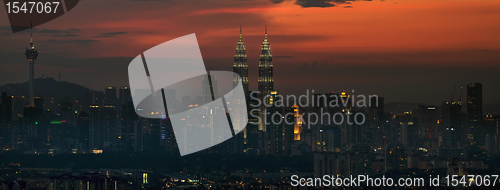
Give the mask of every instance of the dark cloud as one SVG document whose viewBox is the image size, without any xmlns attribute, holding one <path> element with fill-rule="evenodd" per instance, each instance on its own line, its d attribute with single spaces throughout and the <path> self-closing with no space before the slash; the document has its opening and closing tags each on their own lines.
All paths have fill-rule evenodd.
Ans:
<svg viewBox="0 0 500 190">
<path fill-rule="evenodd" d="M 270 0 L 271 2 L 276 3 L 281 3 L 285 1 L 283 0 Z"/>
<path fill-rule="evenodd" d="M 56 34 L 58 35 L 53 35 L 53 37 L 76 37 L 79 35 L 73 34 Z"/>
<path fill-rule="evenodd" d="M 108 33 L 102 33 L 98 35 L 93 37 L 94 38 L 106 38 L 115 37 L 119 35 L 127 34 L 127 32 L 112 32 Z"/>
<path fill-rule="evenodd" d="M 50 39 L 43 42 L 52 43 L 69 43 L 81 45 L 87 45 L 92 43 L 99 42 L 99 40 L 60 40 Z"/>
<path fill-rule="evenodd" d="M 336 5 L 331 1 L 329 0 L 297 0 L 296 3 L 296 4 L 301 6 L 304 7 L 332 7 Z"/>
<path fill-rule="evenodd" d="M 46 29 L 41 29 L 33 28 L 33 31 L 37 33 L 46 34 L 54 34 L 71 33 L 79 33 L 80 31 L 80 29 L 70 29 L 62 30 Z"/>
<path fill-rule="evenodd" d="M 332 7 L 337 6 L 341 4 L 351 4 L 352 1 L 358 1 L 356 0 L 296 0 L 295 4 L 299 5 L 305 8 L 312 7 Z M 281 3 L 285 1 L 283 0 L 270 0 L 271 2 L 276 3 Z M 344 6 L 344 8 L 352 8 L 352 6 Z M 363 1 L 372 1 L 370 0 L 360 0 Z"/>
<path fill-rule="evenodd" d="M 52 29 L 43 29 L 33 28 L 33 32 L 36 33 L 41 36 L 63 37 L 75 37 L 79 36 L 78 34 L 82 31 L 79 29 L 66 29 L 62 30 Z M 0 26 L 0 31 L 2 35 L 6 36 L 10 36 L 12 33 L 10 28 L 12 28 L 10 26 L 6 25 L 4 26 Z M 29 30 L 27 30 L 22 32 L 20 33 L 27 33 L 32 32 Z"/>
</svg>

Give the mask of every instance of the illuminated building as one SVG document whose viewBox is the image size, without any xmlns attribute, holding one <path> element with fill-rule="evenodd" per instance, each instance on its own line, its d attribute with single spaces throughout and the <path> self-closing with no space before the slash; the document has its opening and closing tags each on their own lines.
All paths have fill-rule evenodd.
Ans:
<svg viewBox="0 0 500 190">
<path fill-rule="evenodd" d="M 238 74 L 241 78 L 235 77 L 233 83 L 238 84 L 237 78 L 238 79 L 240 79 L 242 83 L 245 95 L 248 95 L 249 82 L 248 79 L 248 71 L 247 58 L 245 46 L 242 37 L 241 25 L 240 27 L 240 35 L 239 39 L 237 43 L 234 59 L 233 72 Z"/>
<path fill-rule="evenodd" d="M 111 86 L 107 87 L 106 86 L 105 93 L 105 99 L 104 104 L 113 105 L 115 105 L 116 107 L 117 99 L 116 88 Z"/>
<path fill-rule="evenodd" d="M 262 44 L 261 52 L 260 57 L 259 68 L 258 89 L 260 93 L 260 99 L 267 102 L 269 100 L 264 100 L 264 96 L 265 97 L 270 94 L 270 92 L 274 90 L 273 70 L 272 57 L 271 53 L 270 44 L 267 37 L 267 26 L 266 24 L 265 38 Z M 260 113 L 262 119 L 258 129 L 266 131 L 265 122 L 266 124 L 265 117 L 262 116 L 265 109 L 264 103 L 262 103 L 260 107 L 261 115 Z"/>
<path fill-rule="evenodd" d="M 296 141 L 300 141 L 302 129 L 302 122 L 303 122 L 301 118 L 301 114 L 300 113 L 299 108 L 295 103 L 292 107 L 292 108 L 294 112 L 294 140 Z"/>
<path fill-rule="evenodd" d="M 266 131 L 268 142 L 264 142 L 266 153 L 267 154 L 277 155 L 281 155 L 285 150 L 285 136 L 286 132 L 284 122 L 283 108 L 275 105 L 274 103 L 279 100 L 283 96 L 279 96 L 279 91 L 271 91 L 270 93 L 269 102 L 272 106 L 266 108 L 267 114 L 267 118 L 265 119 L 269 122 L 266 125 Z"/>
<path fill-rule="evenodd" d="M 407 169 L 407 160 L 406 147 L 402 144 L 387 144 L 385 148 L 385 171 L 395 170 L 400 171 Z"/>
<path fill-rule="evenodd" d="M 120 100 L 122 105 L 123 105 L 129 102 L 132 102 L 131 92 L 129 87 L 125 86 L 124 85 L 121 89 L 120 87 L 119 94 Z"/>
<path fill-rule="evenodd" d="M 148 180 L 148 173 L 143 173 L 142 178 L 142 183 L 145 184 L 149 183 Z"/>
<path fill-rule="evenodd" d="M 90 105 L 89 124 L 89 149 L 99 148 L 98 149 L 106 147 L 111 146 L 114 141 L 116 137 L 116 130 L 117 132 L 116 125 L 117 127 L 116 116 L 117 116 L 114 105 L 104 105 L 106 106 Z"/>
<path fill-rule="evenodd" d="M 342 107 L 344 107 L 349 110 L 350 110 L 352 106 L 352 97 L 348 94 L 346 93 L 345 88 L 344 89 L 341 93 L 340 95 L 340 99 L 342 102 L 338 104 Z"/>
<path fill-rule="evenodd" d="M 321 126 L 318 130 L 316 141 L 316 151 L 319 152 L 339 152 L 342 143 L 341 142 L 341 131 L 339 126 Z"/>
<path fill-rule="evenodd" d="M 354 144 L 350 147 L 350 151 L 347 156 L 348 156 L 348 175 L 364 175 L 370 172 L 371 172 L 371 167 L 372 161 L 371 163 L 370 157 L 372 149 L 370 145 L 369 144 L 357 143 L 359 144 Z"/>
<path fill-rule="evenodd" d="M 41 143 L 33 140 L 37 139 L 38 134 L 37 131 L 37 126 L 35 123 L 40 116 L 43 108 L 39 106 L 37 106 L 34 94 L 34 63 L 37 58 L 38 53 L 34 46 L 33 37 L 33 33 L 31 29 L 31 33 L 30 46 L 25 50 L 25 55 L 29 62 L 29 84 L 28 89 L 29 93 L 28 100 L 28 106 L 23 109 L 23 114 L 24 120 L 28 123 L 27 127 L 29 140 L 30 142 L 28 146 L 33 145 L 32 148 L 37 145 Z"/>
<path fill-rule="evenodd" d="M 32 34 L 32 31 L 31 34 L 31 38 L 30 47 L 27 48 L 25 52 L 25 55 L 29 62 L 30 73 L 29 76 L 29 102 L 28 106 L 30 107 L 34 107 L 35 106 L 34 93 L 34 63 L 38 55 L 38 53 L 34 46 Z"/>
<path fill-rule="evenodd" d="M 457 147 L 463 145 L 461 137 L 462 127 L 462 107 L 461 102 L 450 102 L 446 101 L 442 103 L 442 116 L 441 123 L 443 130 L 443 142 L 445 146 Z"/>
<path fill-rule="evenodd" d="M 239 75 L 233 78 L 233 86 L 235 87 L 241 81 L 243 88 L 243 92 L 245 96 L 245 101 L 238 99 L 234 103 L 239 105 L 243 104 L 247 104 L 249 101 L 248 93 L 249 93 L 248 68 L 246 50 L 245 45 L 242 38 L 242 34 L 241 25 L 240 26 L 240 35 L 236 47 L 234 58 L 233 72 Z M 247 141 L 247 134 L 246 123 L 239 120 L 243 117 L 233 117 L 236 119 L 233 123 L 233 129 L 244 132 L 242 133 L 244 134 L 237 136 L 233 142 L 235 143 L 234 146 L 237 152 L 241 152 L 243 148 L 242 149 L 243 143 Z M 234 114 L 241 116 L 245 114 L 248 114 L 247 110 L 235 109 Z M 240 125 L 240 123 L 245 123 L 245 125 Z"/>
<path fill-rule="evenodd" d="M 499 121 L 499 117 L 488 114 L 487 114 L 483 117 L 484 123 L 484 127 L 486 131 L 485 146 L 486 150 L 490 153 L 497 153 L 498 151 L 498 143 L 499 145 L 498 137 Z"/>
<path fill-rule="evenodd" d="M 472 144 L 484 142 L 485 132 L 481 129 L 482 113 L 482 83 L 469 83 L 467 86 L 467 116 L 468 136 L 469 140 L 473 142 Z"/>
</svg>

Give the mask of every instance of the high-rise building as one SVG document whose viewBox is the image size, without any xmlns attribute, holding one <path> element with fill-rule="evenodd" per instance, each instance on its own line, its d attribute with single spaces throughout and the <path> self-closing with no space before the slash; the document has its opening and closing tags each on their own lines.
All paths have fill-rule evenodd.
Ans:
<svg viewBox="0 0 500 190">
<path fill-rule="evenodd" d="M 262 44 L 259 66 L 259 70 L 258 89 L 260 93 L 260 100 L 268 102 L 268 100 L 263 99 L 268 96 L 266 95 L 270 95 L 271 91 L 274 91 L 274 87 L 273 70 L 272 58 L 270 46 L 267 35 L 267 26 L 266 24 L 265 34 L 265 38 Z M 259 130 L 265 131 L 266 129 L 265 125 L 266 121 L 264 116 L 263 118 L 263 113 L 266 107 L 263 101 L 260 107 L 260 114 L 261 122 L 259 125 Z"/>
<path fill-rule="evenodd" d="M 202 101 L 208 103 L 213 101 L 214 99 L 214 97 L 218 97 L 217 92 L 217 82 L 214 76 L 215 75 L 207 75 L 202 82 Z"/>
<path fill-rule="evenodd" d="M 121 105 L 123 105 L 129 102 L 132 102 L 131 92 L 129 87 L 127 86 L 123 86 L 123 87 L 119 89 L 119 97 L 121 98 L 119 98 L 121 102 Z"/>
<path fill-rule="evenodd" d="M 295 103 L 292 107 L 294 114 L 294 139 L 295 141 L 299 141 L 301 140 L 302 124 L 301 114 L 299 108 Z"/>
<path fill-rule="evenodd" d="M 457 147 L 462 146 L 464 142 L 461 141 L 462 117 L 461 119 L 462 113 L 462 109 L 461 102 L 450 102 L 446 101 L 442 103 L 442 119 L 441 123 L 443 126 L 443 145 L 450 147 Z"/>
<path fill-rule="evenodd" d="M 89 149 L 99 148 L 97 149 L 105 148 L 109 147 L 115 143 L 116 138 L 115 138 L 117 130 L 116 128 L 117 124 L 115 107 L 112 105 L 99 106 L 97 105 L 91 105 L 89 119 Z"/>
<path fill-rule="evenodd" d="M 467 116 L 468 136 L 469 140 L 474 144 L 484 142 L 485 135 L 481 128 L 482 114 L 482 83 L 469 83 L 467 86 Z"/>
<path fill-rule="evenodd" d="M 32 31 L 31 34 L 31 38 L 30 47 L 27 48 L 25 52 L 25 55 L 29 62 L 30 73 L 29 74 L 29 102 L 28 106 L 30 107 L 34 107 L 35 106 L 34 93 L 34 63 L 38 55 L 38 53 L 34 46 L 32 34 Z"/>
<path fill-rule="evenodd" d="M 234 59 L 233 72 L 239 75 L 241 77 L 235 77 L 233 81 L 235 85 L 241 80 L 243 87 L 245 95 L 248 95 L 249 90 L 248 71 L 247 58 L 245 46 L 242 37 L 241 25 L 240 27 L 240 35 L 239 39 L 237 43 Z"/>
<path fill-rule="evenodd" d="M 348 155 L 349 160 L 348 164 L 349 166 L 348 171 L 349 175 L 366 175 L 366 174 L 371 172 L 371 154 L 372 148 L 370 145 L 366 144 L 358 143 L 359 144 L 354 144 L 350 147 L 350 151 Z"/>
<path fill-rule="evenodd" d="M 126 145 L 126 147 L 131 148 L 133 147 L 134 139 L 135 133 L 134 135 L 135 128 L 134 130 L 135 125 L 134 122 L 138 120 L 138 116 L 135 112 L 134 106 L 132 102 L 128 102 L 124 104 L 123 105 L 121 111 L 121 127 L 120 134 L 119 138 L 120 142 Z"/>
<path fill-rule="evenodd" d="M 111 105 L 116 105 L 117 101 L 116 101 L 117 99 L 116 88 L 111 86 L 107 87 L 106 86 L 105 93 L 105 99 L 104 104 Z"/>
<path fill-rule="evenodd" d="M 394 170 L 400 171 L 406 169 L 407 167 L 407 160 L 406 147 L 402 144 L 387 144 L 385 148 L 385 171 L 389 171 Z"/>
</svg>

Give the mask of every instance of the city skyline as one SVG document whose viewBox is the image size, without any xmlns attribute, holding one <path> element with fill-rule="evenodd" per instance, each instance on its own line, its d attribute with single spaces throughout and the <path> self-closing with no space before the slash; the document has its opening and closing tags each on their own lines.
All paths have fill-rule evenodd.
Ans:
<svg viewBox="0 0 500 190">
<path fill-rule="evenodd" d="M 238 35 L 239 25 L 242 25 L 248 59 L 250 90 L 257 89 L 256 78 L 258 74 L 259 51 L 265 24 L 269 25 L 269 38 L 273 45 L 274 65 L 276 69 L 276 89 L 285 94 L 295 94 L 303 92 L 302 85 L 321 93 L 346 86 L 364 94 L 376 94 L 386 97 L 389 102 L 418 102 L 437 105 L 452 94 L 454 86 L 461 87 L 470 82 L 484 83 L 484 103 L 499 103 L 496 99 L 500 94 L 500 83 L 495 79 L 500 69 L 497 63 L 499 59 L 497 26 L 488 23 L 497 23 L 499 17 L 495 17 L 498 1 L 486 1 L 474 4 L 464 1 L 442 1 L 438 2 L 356 1 L 348 5 L 324 1 L 328 4 L 305 4 L 301 1 L 285 1 L 278 3 L 263 1 L 224 1 L 185 6 L 189 3 L 157 1 L 145 4 L 135 1 L 124 1 L 121 5 L 108 10 L 114 2 L 83 1 L 68 14 L 34 29 L 35 41 L 44 58 L 37 61 L 35 77 L 49 76 L 57 79 L 60 71 L 63 80 L 80 84 L 95 90 L 100 90 L 107 86 L 127 86 L 126 67 L 132 57 L 154 45 L 194 31 L 199 38 L 202 54 L 209 70 L 228 70 L 234 62 L 234 50 Z M 19 50 L 24 49 L 29 30 L 13 34 L 7 28 L 8 21 L 2 18 L 0 39 L 4 42 L 0 47 L 1 85 L 26 81 L 28 75 L 23 71 L 28 67 L 19 56 Z M 180 9 L 151 18 L 158 13 L 174 7 Z M 77 16 L 90 9 L 95 10 L 85 18 Z M 123 12 L 135 12 L 133 19 Z M 212 22 L 223 18 L 231 18 L 221 22 Z M 96 6 L 102 8 L 95 11 Z"/>
<path fill-rule="evenodd" d="M 412 62 L 411 57 L 394 56 L 395 52 L 412 52 L 414 56 L 423 55 L 416 50 L 423 48 L 454 61 L 457 52 L 443 53 L 445 46 L 433 50 L 430 46 L 394 50 L 400 42 L 390 42 L 369 53 L 381 54 L 393 60 L 376 59 L 369 63 L 360 63 L 374 57 L 352 57 L 350 62 L 315 61 L 326 57 L 333 58 L 341 54 L 358 55 L 360 48 L 345 52 L 328 48 L 337 42 L 323 39 L 310 44 L 304 41 L 316 41 L 309 35 L 290 41 L 283 26 L 288 20 L 267 24 L 273 17 L 260 24 L 250 25 L 247 37 L 245 24 L 239 24 L 239 36 L 230 25 L 224 35 L 218 35 L 215 42 L 209 43 L 211 31 L 188 35 L 169 41 L 177 32 L 162 34 L 147 33 L 143 37 L 159 37 L 143 41 L 131 41 L 126 48 L 121 41 L 131 40 L 128 32 L 108 32 L 92 37 L 93 41 L 80 41 L 56 50 L 46 43 L 60 34 L 66 39 L 80 38 L 80 32 L 32 29 L 30 45 L 23 51 L 26 57 L 17 57 L 16 47 L 1 53 L 9 56 L 0 62 L 12 65 L 18 60 L 25 60 L 16 67 L 8 67 L 0 72 L 0 81 L 7 83 L 1 76 L 2 72 L 19 81 L 29 72 L 29 81 L 0 87 L 0 189 L 148 189 L 314 189 L 299 187 L 305 181 L 316 186 L 332 186 L 342 184 L 332 178 L 347 180 L 366 175 L 375 181 L 414 181 L 418 184 L 385 185 L 358 181 L 360 188 L 387 189 L 409 188 L 413 189 L 450 188 L 458 176 L 465 189 L 495 186 L 500 168 L 500 102 L 496 98 L 500 93 L 497 66 L 485 62 L 496 63 L 494 50 L 480 50 L 490 55 L 471 66 L 447 65 L 447 61 L 436 59 L 439 64 L 430 66 L 431 62 L 397 67 L 392 61 Z M 368 1 L 293 0 L 228 2 L 227 8 L 220 8 L 220 2 L 206 5 L 213 9 L 195 10 L 187 15 L 251 14 L 255 11 L 288 11 L 300 8 L 299 14 L 314 10 L 313 14 L 333 9 L 351 10 L 368 5 Z M 239 4 L 261 5 L 266 7 L 246 9 L 232 7 Z M 183 6 L 178 2 L 153 1 L 147 4 L 169 4 Z M 114 44 L 102 50 L 93 45 L 102 43 Z M 55 55 L 70 50 L 75 46 L 79 48 L 73 54 Z M 132 63 L 128 54 L 142 50 Z M 478 57 L 465 54 L 464 63 Z M 316 60 L 311 64 L 301 64 L 300 60 Z M 121 8 L 137 4 L 126 1 Z M 353 184 L 344 182 L 343 188 L 352 188 Z M 222 48 L 227 41 L 231 41 L 231 48 Z M 412 10 L 422 4 L 409 3 Z M 442 45 L 445 40 L 434 42 L 435 47 Z M 259 35 L 254 34 L 256 28 L 261 29 Z M 399 99 L 414 103 L 398 103 Z M 149 50 L 142 49 L 159 43 Z M 49 76 L 35 79 L 34 75 Z M 476 68 L 489 70 L 486 74 Z M 97 24 L 96 28 L 109 27 Z M 318 181 L 332 182 L 328 185 Z"/>
</svg>

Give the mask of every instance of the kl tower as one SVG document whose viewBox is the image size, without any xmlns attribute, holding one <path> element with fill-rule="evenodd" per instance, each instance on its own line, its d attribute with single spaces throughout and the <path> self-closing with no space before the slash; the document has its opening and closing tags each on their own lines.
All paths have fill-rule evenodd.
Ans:
<svg viewBox="0 0 500 190">
<path fill-rule="evenodd" d="M 34 63 L 38 55 L 38 53 L 34 46 L 32 34 L 33 34 L 32 29 L 32 25 L 31 27 L 31 39 L 30 46 L 26 49 L 25 53 L 27 60 L 28 58 L 29 64 L 29 102 L 28 107 L 35 107 L 34 96 Z"/>
</svg>

